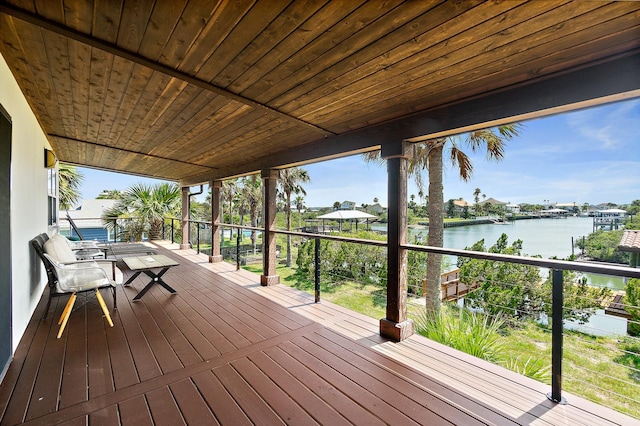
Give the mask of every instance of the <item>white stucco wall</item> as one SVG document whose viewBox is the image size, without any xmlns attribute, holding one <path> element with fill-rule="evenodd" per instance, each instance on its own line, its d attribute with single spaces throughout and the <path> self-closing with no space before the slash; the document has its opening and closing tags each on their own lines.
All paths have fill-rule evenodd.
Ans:
<svg viewBox="0 0 640 426">
<path fill-rule="evenodd" d="M 11 239 L 12 261 L 12 296 L 13 352 L 17 346 L 24 332 L 32 314 L 42 294 L 46 279 L 43 268 L 30 247 L 29 240 L 39 233 L 47 232 L 47 171 L 43 165 L 43 150 L 50 147 L 45 135 L 17 84 L 3 57 L 0 54 L 0 103 L 11 117 L 12 123 L 11 198 Z M 42 272 L 38 274 L 31 273 L 34 268 L 39 268 Z"/>
</svg>

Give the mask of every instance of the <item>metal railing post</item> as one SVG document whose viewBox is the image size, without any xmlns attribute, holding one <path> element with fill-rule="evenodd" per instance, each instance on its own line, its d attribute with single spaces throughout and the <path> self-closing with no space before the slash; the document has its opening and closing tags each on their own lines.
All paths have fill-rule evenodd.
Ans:
<svg viewBox="0 0 640 426">
<path fill-rule="evenodd" d="M 554 402 L 562 404 L 566 404 L 566 400 L 562 396 L 562 369 L 563 345 L 563 271 L 555 269 L 552 272 L 552 364 L 551 393 L 547 394 L 548 399 Z"/>
<path fill-rule="evenodd" d="M 320 238 L 315 237 L 315 253 L 314 257 L 315 269 L 315 303 L 318 303 L 320 300 Z"/>
<path fill-rule="evenodd" d="M 175 241 L 174 240 L 174 218 L 172 218 L 171 221 L 171 239 L 172 245 Z"/>
<path fill-rule="evenodd" d="M 198 222 L 196 222 L 197 230 L 197 253 L 200 254 L 200 223 Z"/>
<path fill-rule="evenodd" d="M 240 268 L 240 243 L 241 239 L 240 234 L 241 229 L 239 228 L 237 229 L 236 248 L 236 270 L 239 270 Z"/>
</svg>

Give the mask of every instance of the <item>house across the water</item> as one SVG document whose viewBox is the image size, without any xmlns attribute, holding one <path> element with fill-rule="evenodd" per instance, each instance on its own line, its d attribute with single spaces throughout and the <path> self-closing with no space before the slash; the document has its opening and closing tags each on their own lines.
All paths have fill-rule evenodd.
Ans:
<svg viewBox="0 0 640 426">
<path fill-rule="evenodd" d="M 112 229 L 107 229 L 101 217 L 104 211 L 111 208 L 115 205 L 116 200 L 108 199 L 90 199 L 83 200 L 81 205 L 76 209 L 66 211 L 60 215 L 60 233 L 68 237 L 88 240 L 105 241 L 114 241 L 114 233 Z M 81 235 L 76 232 L 66 218 L 67 214 L 73 221 L 76 226 L 79 230 Z"/>
</svg>

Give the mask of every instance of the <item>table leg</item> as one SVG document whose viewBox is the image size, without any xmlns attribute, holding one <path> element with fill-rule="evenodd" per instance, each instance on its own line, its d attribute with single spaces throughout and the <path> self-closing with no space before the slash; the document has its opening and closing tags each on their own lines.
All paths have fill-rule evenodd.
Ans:
<svg viewBox="0 0 640 426">
<path fill-rule="evenodd" d="M 136 271 L 133 276 L 132 276 L 122 285 L 126 286 L 130 285 L 136 277 L 137 278 L 141 273 L 141 271 Z"/>
<path fill-rule="evenodd" d="M 171 287 L 163 281 L 161 277 L 170 269 L 168 268 L 164 268 L 157 274 L 150 270 L 146 270 L 142 271 L 151 278 L 151 281 L 134 297 L 133 301 L 137 301 L 141 299 L 144 294 L 155 284 L 157 283 L 159 284 L 173 294 L 177 293 L 176 290 Z"/>
</svg>

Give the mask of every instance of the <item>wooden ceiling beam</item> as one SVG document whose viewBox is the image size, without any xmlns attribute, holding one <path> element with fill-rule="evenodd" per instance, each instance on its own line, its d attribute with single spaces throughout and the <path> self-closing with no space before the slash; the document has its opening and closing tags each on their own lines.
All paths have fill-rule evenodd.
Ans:
<svg viewBox="0 0 640 426">
<path fill-rule="evenodd" d="M 112 150 L 121 153 L 131 154 L 137 157 L 141 160 L 145 158 L 151 158 L 168 161 L 175 163 L 178 163 L 190 166 L 195 166 L 213 171 L 217 170 L 217 168 L 196 163 L 184 161 L 173 158 L 167 157 L 121 148 L 117 148 L 103 144 L 71 138 L 64 136 L 52 134 L 47 134 L 48 138 L 54 143 L 57 141 L 101 148 L 107 150 Z M 61 157 L 61 161 L 65 161 L 65 159 Z"/>
<path fill-rule="evenodd" d="M 70 28 L 23 9 L 4 3 L 0 3 L 0 12 L 54 33 L 86 45 L 93 47 L 177 79 L 184 81 L 200 88 L 264 112 L 268 114 L 314 131 L 325 137 L 335 135 L 335 133 L 247 98 L 234 93 L 191 75 L 149 59 L 115 45 Z"/>
<path fill-rule="evenodd" d="M 499 125 L 527 120 L 640 96 L 640 79 L 637 74 L 640 67 L 640 52 L 636 50 L 625 55 L 569 71 L 539 78 L 533 82 L 513 86 L 459 102 L 415 114 L 411 116 L 315 141 L 304 146 L 271 154 L 256 161 L 244 163 L 241 167 L 222 168 L 210 174 L 200 174 L 184 180 L 182 186 L 198 184 L 212 180 L 246 175 L 270 168 L 283 168 L 311 163 L 379 149 L 382 144 L 404 141 L 417 142 Z"/>
</svg>

